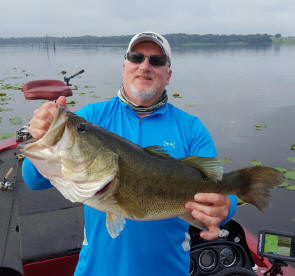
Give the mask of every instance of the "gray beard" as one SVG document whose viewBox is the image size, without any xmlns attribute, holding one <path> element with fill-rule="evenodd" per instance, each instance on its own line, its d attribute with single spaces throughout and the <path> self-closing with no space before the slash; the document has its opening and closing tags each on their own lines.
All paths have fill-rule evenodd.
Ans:
<svg viewBox="0 0 295 276">
<path fill-rule="evenodd" d="M 141 101 L 148 101 L 152 99 L 156 94 L 156 92 L 153 87 L 147 89 L 143 91 L 140 91 L 136 89 L 133 85 L 130 85 L 129 90 L 132 96 L 133 97 L 140 100 Z"/>
</svg>

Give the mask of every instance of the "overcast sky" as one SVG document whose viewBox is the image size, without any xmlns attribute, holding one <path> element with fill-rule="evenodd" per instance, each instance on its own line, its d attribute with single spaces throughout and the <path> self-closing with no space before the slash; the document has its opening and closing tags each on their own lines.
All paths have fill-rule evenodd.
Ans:
<svg viewBox="0 0 295 276">
<path fill-rule="evenodd" d="M 1 13 L 0 20 L 0 37 L 47 36 L 71 36 L 90 35 L 103 36 L 132 34 L 142 31 L 151 30 L 163 34 L 174 33 L 205 34 L 209 33 L 216 34 L 243 34 L 264 33 L 273 34 L 280 33 L 285 36 L 295 35 L 295 0 L 144 0 L 56 0 L 0 0 Z"/>
</svg>

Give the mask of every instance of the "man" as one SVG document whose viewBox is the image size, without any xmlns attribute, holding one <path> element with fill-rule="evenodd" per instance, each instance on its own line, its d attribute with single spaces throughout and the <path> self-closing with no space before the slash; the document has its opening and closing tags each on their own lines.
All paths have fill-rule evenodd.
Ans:
<svg viewBox="0 0 295 276">
<path fill-rule="evenodd" d="M 184 112 L 167 103 L 167 96 L 165 88 L 171 77 L 171 51 L 167 40 L 161 35 L 151 32 L 146 32 L 135 35 L 131 40 L 127 50 L 123 67 L 123 84 L 119 91 L 118 96 L 106 102 L 88 105 L 76 113 L 93 123 L 97 124 L 143 147 L 154 145 L 162 146 L 170 155 L 177 158 L 192 155 L 215 157 L 216 151 L 210 135 L 199 119 Z M 116 239 L 112 239 L 107 232 L 105 224 L 105 213 L 84 205 L 85 225 L 85 235 L 75 275 L 130 276 L 136 276 L 167 275 L 171 276 L 188 275 L 190 262 L 189 251 L 183 246 L 189 225 L 179 218 L 144 222 L 128 220 L 123 231 Z M 196 194 L 194 202 L 187 202 L 185 207 L 191 211 L 192 217 L 204 223 L 208 230 L 202 232 L 201 237 L 205 239 L 213 239 L 218 237 L 218 226 L 231 218 L 236 206 L 236 200 L 234 196 L 227 196 L 212 193 L 208 194 Z M 35 111 L 30 123 L 30 134 L 36 138 L 41 138 L 46 132 L 57 111 L 57 104 L 66 105 L 65 98 L 61 97 L 55 102 L 46 103 Z M 23 168 L 23 177 L 28 186 L 34 189 L 48 188 L 52 186 L 47 179 L 43 178 L 29 161 L 25 160 Z"/>
</svg>

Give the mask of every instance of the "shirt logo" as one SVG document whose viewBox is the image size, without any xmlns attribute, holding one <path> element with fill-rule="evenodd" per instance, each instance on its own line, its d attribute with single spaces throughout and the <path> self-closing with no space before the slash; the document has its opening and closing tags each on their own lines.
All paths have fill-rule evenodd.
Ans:
<svg viewBox="0 0 295 276">
<path fill-rule="evenodd" d="M 163 147 L 170 147 L 174 149 L 175 149 L 176 145 L 176 143 L 175 142 L 171 142 L 164 140 L 163 143 Z"/>
</svg>

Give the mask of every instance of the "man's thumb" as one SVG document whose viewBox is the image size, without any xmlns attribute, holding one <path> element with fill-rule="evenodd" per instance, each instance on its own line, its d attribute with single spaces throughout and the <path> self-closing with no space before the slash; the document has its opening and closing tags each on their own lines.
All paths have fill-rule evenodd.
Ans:
<svg viewBox="0 0 295 276">
<path fill-rule="evenodd" d="M 56 104 L 59 105 L 66 106 L 66 97 L 65 96 L 61 96 L 56 100 Z"/>
</svg>

